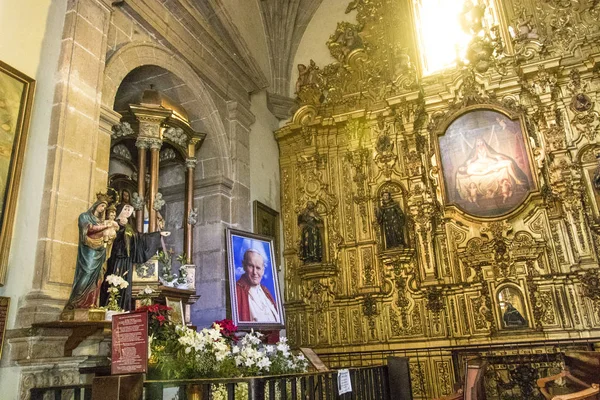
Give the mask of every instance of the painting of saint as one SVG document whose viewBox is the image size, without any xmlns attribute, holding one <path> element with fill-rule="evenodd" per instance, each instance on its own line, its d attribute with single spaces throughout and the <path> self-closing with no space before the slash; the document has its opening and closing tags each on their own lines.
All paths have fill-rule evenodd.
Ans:
<svg viewBox="0 0 600 400">
<path fill-rule="evenodd" d="M 477 110 L 462 115 L 451 123 L 439 142 L 443 176 L 447 202 L 456 206 L 471 215 L 482 217 L 496 217 L 507 213 L 520 205 L 534 187 L 530 163 L 524 136 L 519 121 L 510 119 L 500 112 L 489 110 Z"/>
</svg>

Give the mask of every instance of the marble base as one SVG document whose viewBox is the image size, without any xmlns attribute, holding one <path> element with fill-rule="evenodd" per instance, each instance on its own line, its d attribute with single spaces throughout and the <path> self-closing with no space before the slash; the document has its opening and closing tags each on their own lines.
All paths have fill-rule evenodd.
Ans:
<svg viewBox="0 0 600 400">
<path fill-rule="evenodd" d="M 106 311 L 101 309 L 76 309 L 72 310 L 66 310 L 61 313 L 60 320 L 65 321 L 101 321 L 105 320 L 106 316 Z"/>
</svg>

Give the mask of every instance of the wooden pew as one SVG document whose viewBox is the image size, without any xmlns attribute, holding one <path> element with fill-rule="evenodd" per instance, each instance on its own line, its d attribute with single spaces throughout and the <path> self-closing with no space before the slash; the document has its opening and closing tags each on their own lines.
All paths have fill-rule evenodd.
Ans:
<svg viewBox="0 0 600 400">
<path fill-rule="evenodd" d="M 600 389 L 598 384 L 600 384 L 600 352 L 588 351 L 570 351 L 564 353 L 565 369 L 558 374 L 551 376 L 538 379 L 537 384 L 542 395 L 548 400 L 600 400 Z M 570 393 L 558 393 L 549 384 L 562 379 L 566 380 L 569 385 L 567 387 Z"/>
<path fill-rule="evenodd" d="M 487 366 L 487 361 L 478 358 L 469 360 L 467 362 L 463 388 L 458 389 L 455 393 L 435 399 L 434 400 L 486 400 L 484 381 L 484 377 Z"/>
</svg>

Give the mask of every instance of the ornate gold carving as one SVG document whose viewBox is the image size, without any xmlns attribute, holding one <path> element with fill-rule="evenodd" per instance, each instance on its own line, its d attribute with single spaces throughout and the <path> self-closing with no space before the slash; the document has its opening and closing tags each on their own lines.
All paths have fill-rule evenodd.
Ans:
<svg viewBox="0 0 600 400">
<path fill-rule="evenodd" d="M 510 281 L 522 289 L 524 316 L 535 329 L 551 331 L 553 336 L 577 337 L 581 329 L 600 330 L 600 304 L 582 294 L 592 291 L 582 271 L 597 271 L 599 236 L 591 236 L 597 205 L 590 178 L 593 173 L 599 117 L 597 111 L 598 61 L 593 49 L 600 26 L 589 19 L 599 8 L 591 2 L 515 0 L 500 11 L 502 27 L 483 27 L 483 37 L 472 42 L 469 64 L 428 77 L 419 78 L 414 62 L 416 51 L 407 17 L 410 3 L 385 0 L 353 0 L 348 9 L 356 11 L 356 21 L 339 25 L 328 44 L 337 61 L 319 68 L 313 61 L 301 67 L 296 89 L 300 105 L 291 122 L 275 134 L 280 146 L 282 197 L 286 269 L 286 308 L 299 345 L 315 345 L 325 353 L 340 353 L 367 343 L 376 351 L 429 346 L 433 337 L 441 346 L 489 342 L 503 325 L 498 300 L 490 293 Z M 436 146 L 437 134 L 458 115 L 480 107 L 496 109 L 523 121 L 533 174 L 541 193 L 532 191 L 521 207 L 510 214 L 485 223 L 452 207 L 442 207 L 444 178 Z M 298 237 L 297 214 L 309 200 L 314 201 L 325 222 L 326 263 L 309 270 L 300 268 L 295 247 Z M 406 248 L 385 250 L 374 219 L 375 198 L 388 189 L 406 213 Z M 424 382 L 447 373 L 444 357 L 422 363 L 420 372 L 412 372 L 419 397 L 434 397 L 447 390 Z M 502 341 L 517 338 L 517 331 L 503 330 Z M 567 55 L 561 54 L 560 47 L 577 49 Z M 512 30 L 512 35 L 499 38 L 498 33 Z"/>
<path fill-rule="evenodd" d="M 426 367 L 426 364 L 423 360 L 422 362 L 410 362 L 409 365 L 410 375 L 412 386 L 412 393 L 413 397 L 426 397 L 427 393 L 425 385 Z"/>
<path fill-rule="evenodd" d="M 590 300 L 591 300 L 598 318 L 600 318 L 600 274 L 597 269 L 593 271 L 589 271 L 583 274 L 581 278 L 581 283 L 582 295 Z"/>
<path fill-rule="evenodd" d="M 356 150 L 346 153 L 345 158 L 355 172 L 353 180 L 355 184 L 356 190 L 353 199 L 358 206 L 362 224 L 362 231 L 365 235 L 367 232 L 367 209 L 366 205 L 370 198 L 367 191 L 367 182 L 368 172 L 367 168 L 369 160 L 369 151 L 363 147 Z"/>
<path fill-rule="evenodd" d="M 395 143 L 391 135 L 392 124 L 386 123 L 382 117 L 380 117 L 377 122 L 377 126 L 372 127 L 375 138 L 375 148 L 376 154 L 374 160 L 383 175 L 386 179 L 390 179 L 398 158 L 395 152 Z"/>
<path fill-rule="evenodd" d="M 353 341 L 357 343 L 359 343 L 363 341 L 362 325 L 362 321 L 361 319 L 359 310 L 355 309 L 351 311 L 351 316 L 352 320 L 351 321 L 353 333 Z"/>
<path fill-rule="evenodd" d="M 321 279 L 313 281 L 309 281 L 303 284 L 303 290 L 302 297 L 305 303 L 311 305 L 316 312 L 321 312 L 329 307 L 335 298 L 335 281 L 331 278 L 326 279 Z"/>
<path fill-rule="evenodd" d="M 337 311 L 335 310 L 331 310 L 333 311 L 329 311 L 329 326 L 332 328 L 330 329 L 331 335 L 331 343 L 335 343 L 339 342 L 338 329 L 339 323 L 337 317 Z M 327 331 L 326 327 L 322 330 Z"/>
</svg>

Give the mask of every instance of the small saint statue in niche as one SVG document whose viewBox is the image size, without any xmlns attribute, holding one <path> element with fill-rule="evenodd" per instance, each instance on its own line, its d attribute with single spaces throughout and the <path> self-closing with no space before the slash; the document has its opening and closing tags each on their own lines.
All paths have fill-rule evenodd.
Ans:
<svg viewBox="0 0 600 400">
<path fill-rule="evenodd" d="M 381 229 L 385 242 L 385 250 L 398 247 L 405 245 L 404 235 L 405 217 L 397 201 L 393 199 L 389 191 L 384 191 L 382 194 L 382 204 L 375 209 L 377 221 L 381 227 Z"/>
<path fill-rule="evenodd" d="M 510 302 L 506 302 L 505 310 L 503 316 L 504 325 L 508 328 L 523 327 L 527 327 L 527 322 L 521 314 Z"/>
<path fill-rule="evenodd" d="M 323 245 L 322 241 L 321 230 L 323 227 L 323 221 L 316 209 L 314 202 L 308 200 L 306 208 L 298 215 L 298 224 L 300 231 L 299 258 L 305 263 L 312 263 L 321 262 L 323 257 Z"/>
</svg>

